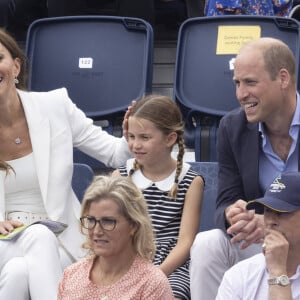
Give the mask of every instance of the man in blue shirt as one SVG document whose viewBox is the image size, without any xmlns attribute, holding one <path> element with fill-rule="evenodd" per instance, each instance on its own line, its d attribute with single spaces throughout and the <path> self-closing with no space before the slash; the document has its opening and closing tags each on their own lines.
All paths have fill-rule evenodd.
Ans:
<svg viewBox="0 0 300 300">
<path fill-rule="evenodd" d="M 299 151 L 298 141 L 300 118 L 300 106 L 296 89 L 295 60 L 292 52 L 286 44 L 279 40 L 271 38 L 261 38 L 250 42 L 242 48 L 236 58 L 234 68 L 234 80 L 236 87 L 236 94 L 241 107 L 231 112 L 221 120 L 218 132 L 218 140 L 219 182 L 215 216 L 218 229 L 199 233 L 196 238 L 191 250 L 191 293 L 192 299 L 209 300 L 215 299 L 218 287 L 226 270 L 239 261 L 249 257 L 261 251 L 261 242 L 263 238 L 263 217 L 252 210 L 246 210 L 247 202 L 263 196 L 264 192 L 276 177 L 286 171 L 298 171 Z"/>
</svg>

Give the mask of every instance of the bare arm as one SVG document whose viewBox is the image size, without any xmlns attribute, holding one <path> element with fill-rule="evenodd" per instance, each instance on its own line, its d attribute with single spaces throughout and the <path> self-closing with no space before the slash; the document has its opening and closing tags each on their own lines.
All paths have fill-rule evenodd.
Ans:
<svg viewBox="0 0 300 300">
<path fill-rule="evenodd" d="M 118 169 L 115 169 L 111 174 L 111 176 L 118 177 L 116 176 L 121 176 L 121 175 Z"/>
<path fill-rule="evenodd" d="M 167 276 L 172 273 L 175 269 L 179 267 L 189 258 L 190 248 L 198 231 L 199 226 L 200 214 L 202 203 L 203 192 L 204 184 L 203 179 L 198 175 L 192 182 L 186 194 L 183 212 L 181 219 L 181 223 L 180 228 L 177 244 L 172 250 L 164 261 L 160 266 L 161 269 Z"/>
</svg>

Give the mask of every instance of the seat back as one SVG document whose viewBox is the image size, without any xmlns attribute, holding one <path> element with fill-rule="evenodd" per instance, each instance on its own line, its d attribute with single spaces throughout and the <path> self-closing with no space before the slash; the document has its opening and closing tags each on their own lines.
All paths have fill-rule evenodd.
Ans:
<svg viewBox="0 0 300 300">
<path fill-rule="evenodd" d="M 44 91 L 61 87 L 66 87 L 73 102 L 86 113 L 88 117 L 99 120 L 125 111 L 132 100 L 137 99 L 147 93 L 151 92 L 152 81 L 153 34 L 151 25 L 141 19 L 107 16 L 74 16 L 70 17 L 45 18 L 33 22 L 29 28 L 26 43 L 26 52 L 30 62 L 30 73 L 27 87 L 32 90 Z"/>
<path fill-rule="evenodd" d="M 296 58 L 298 90 L 300 88 L 299 71 L 299 24 L 295 19 L 275 17 L 241 15 L 239 16 L 220 16 L 196 18 L 190 18 L 182 24 L 179 31 L 178 40 L 174 82 L 174 99 L 179 105 L 185 118 L 188 135 L 186 137 L 186 144 L 191 148 L 196 145 L 195 154 L 197 161 L 216 161 L 215 145 L 216 141 L 216 134 L 220 118 L 233 109 L 239 106 L 235 93 L 235 87 L 232 80 L 233 76 L 233 65 L 234 59 L 241 45 L 252 39 L 265 36 L 277 38 L 289 45 Z M 205 143 L 210 147 L 206 157 L 200 154 Z"/>
<path fill-rule="evenodd" d="M 83 197 L 86 190 L 92 181 L 94 176 L 94 173 L 90 166 L 86 165 L 87 164 L 74 163 L 73 167 L 72 186 L 73 189 L 79 201 L 82 202 Z"/>
<path fill-rule="evenodd" d="M 201 211 L 199 231 L 204 231 L 216 228 L 214 221 L 214 215 L 215 211 L 217 194 L 218 180 L 218 162 L 189 162 L 191 169 L 202 175 L 205 181 L 205 185 L 204 190 L 202 207 Z"/>
<path fill-rule="evenodd" d="M 30 64 L 30 72 L 28 86 L 29 90 L 45 91 L 62 87 L 66 87 L 72 100 L 87 116 L 100 123 L 102 127 L 110 133 L 116 135 L 122 135 L 121 126 L 124 114 L 131 101 L 151 92 L 152 86 L 153 34 L 151 25 L 142 19 L 108 16 L 70 16 L 62 17 L 41 19 L 33 22 L 29 28 L 26 43 L 26 51 Z M 104 165 L 76 150 L 74 154 L 74 162 L 90 164 L 94 169 L 102 169 Z"/>
</svg>

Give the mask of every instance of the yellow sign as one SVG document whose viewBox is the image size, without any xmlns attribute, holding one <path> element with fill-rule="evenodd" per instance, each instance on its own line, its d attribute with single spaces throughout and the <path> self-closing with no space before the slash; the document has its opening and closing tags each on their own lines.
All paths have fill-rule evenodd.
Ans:
<svg viewBox="0 0 300 300">
<path fill-rule="evenodd" d="M 242 45 L 246 43 L 251 40 L 256 39 L 261 37 L 261 30 L 260 26 L 219 26 L 218 31 L 217 43 L 216 54 L 219 55 L 226 55 L 237 54 Z"/>
</svg>

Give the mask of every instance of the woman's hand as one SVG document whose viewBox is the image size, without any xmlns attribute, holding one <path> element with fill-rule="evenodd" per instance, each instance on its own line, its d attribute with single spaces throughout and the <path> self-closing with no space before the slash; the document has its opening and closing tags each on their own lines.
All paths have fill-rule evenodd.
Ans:
<svg viewBox="0 0 300 300">
<path fill-rule="evenodd" d="M 16 221 L 10 221 L 6 220 L 8 221 L 1 221 L 0 224 L 0 234 L 6 235 L 11 232 L 16 228 L 21 226 L 24 225 L 22 222 Z"/>
<path fill-rule="evenodd" d="M 136 103 L 136 101 L 132 101 L 130 106 L 128 106 L 128 108 L 124 116 L 123 122 L 122 125 L 123 135 L 126 139 L 127 141 L 128 139 L 128 120 L 129 118 L 133 107 Z"/>
</svg>

